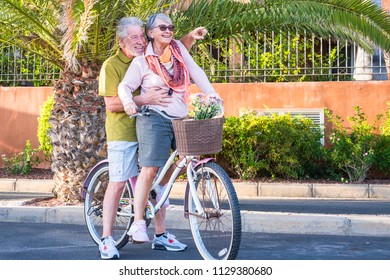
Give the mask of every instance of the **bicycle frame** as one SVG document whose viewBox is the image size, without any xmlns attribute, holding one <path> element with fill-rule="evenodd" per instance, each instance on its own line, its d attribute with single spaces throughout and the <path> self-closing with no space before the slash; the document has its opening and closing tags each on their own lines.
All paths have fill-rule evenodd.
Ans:
<svg viewBox="0 0 390 280">
<path fill-rule="evenodd" d="M 213 162 L 214 158 L 209 158 L 200 160 L 194 156 L 186 156 L 180 159 L 178 163 L 174 162 L 178 153 L 175 151 L 170 157 L 153 182 L 152 191 L 160 183 L 172 165 L 173 171 L 161 197 L 154 207 L 150 198 L 147 202 L 144 219 L 148 227 L 151 220 L 160 209 L 169 195 L 174 183 L 185 167 L 188 175 L 184 199 L 184 217 L 188 219 L 196 247 L 204 259 L 236 259 L 241 239 L 241 219 L 238 200 L 232 183 L 227 173 L 217 164 Z M 84 209 L 84 213 L 89 233 L 94 241 L 99 244 L 101 237 L 103 210 L 103 202 L 104 192 L 108 182 L 108 161 L 103 161 L 96 164 L 97 169 L 89 174 L 84 187 L 86 198 Z M 127 182 L 122 193 L 115 220 L 115 230 L 114 237 L 118 248 L 125 246 L 129 240 L 127 233 L 134 219 L 134 200 L 131 185 Z"/>
<path fill-rule="evenodd" d="M 177 165 L 168 182 L 166 189 L 163 194 L 160 200 L 154 206 L 149 200 L 146 207 L 148 208 L 149 218 L 154 218 L 154 214 L 161 209 L 161 207 L 164 202 L 168 197 L 175 181 L 179 175 L 183 168 L 187 168 L 186 172 L 188 181 L 184 199 L 185 210 L 185 217 L 189 218 L 188 217 L 188 193 L 191 192 L 197 211 L 197 215 L 203 215 L 204 213 L 203 207 L 201 205 L 195 186 L 194 182 L 197 180 L 197 176 L 195 172 L 195 167 L 200 164 L 208 162 L 215 159 L 209 158 L 199 160 L 194 156 L 185 156 Z M 157 177 L 154 181 L 151 190 L 153 190 L 159 184 L 173 163 L 178 153 L 174 151 L 169 158 L 166 163 Z M 97 168 L 100 165 L 109 162 L 105 159 L 95 165 L 94 167 L 89 173 L 84 183 L 82 190 L 82 195 L 85 199 L 85 194 L 87 191 L 89 183 L 93 178 L 93 169 Z M 128 213 L 118 213 L 118 215 L 128 215 Z"/>
<path fill-rule="evenodd" d="M 174 151 L 156 176 L 151 187 L 151 192 L 163 181 L 168 181 L 165 188 L 158 201 L 152 200 L 153 192 L 149 196 L 144 212 L 144 219 L 148 227 L 155 215 L 163 206 L 168 197 L 177 178 L 186 168 L 187 182 L 184 197 L 184 217 L 188 220 L 193 238 L 198 251 L 204 259 L 236 259 L 241 239 L 241 216 L 237 196 L 232 183 L 227 173 L 212 158 L 200 159 L 195 156 L 188 155 L 181 157 L 177 162 L 178 151 Z M 104 192 L 108 185 L 109 179 L 109 165 L 107 160 L 103 160 L 95 165 L 86 178 L 83 188 L 83 196 L 85 196 L 84 214 L 89 232 L 94 242 L 100 244 L 103 216 L 103 206 Z M 134 219 L 134 192 L 129 179 L 125 184 L 115 219 L 115 232 L 113 236 L 119 250 L 129 242 L 128 231 Z M 165 179 L 170 169 L 173 171 L 169 178 Z"/>
<path fill-rule="evenodd" d="M 214 159 L 210 158 L 199 160 L 194 156 L 185 156 L 176 166 L 175 170 L 171 175 L 167 184 L 167 186 L 160 200 L 154 206 L 149 199 L 146 207 L 149 218 L 154 218 L 154 214 L 161 209 L 161 207 L 168 197 L 175 181 L 184 167 L 186 167 L 186 172 L 188 181 L 185 193 L 185 217 L 188 217 L 188 194 L 191 192 L 198 216 L 204 216 L 205 213 L 199 199 L 195 185 L 195 181 L 198 179 L 195 171 L 195 167 L 202 163 L 205 163 Z M 151 191 L 155 189 L 156 187 L 162 180 L 170 168 L 175 162 L 175 158 L 179 153 L 175 150 L 170 156 L 159 174 L 152 184 Z M 86 192 L 90 181 L 92 180 L 91 175 L 93 169 L 103 163 L 107 162 L 107 159 L 98 163 L 89 173 L 83 187 L 83 197 L 85 197 L 85 192 Z M 216 208 L 218 206 L 216 196 L 210 186 L 207 186 L 211 195 L 212 202 Z M 141 112 L 130 117 L 143 116 L 142 112 Z M 163 117 L 167 117 L 152 108 L 151 109 Z M 148 107 L 143 108 L 148 110 Z"/>
<path fill-rule="evenodd" d="M 199 215 L 204 215 L 203 207 L 202 207 L 198 196 L 196 190 L 194 182 L 196 181 L 197 177 L 194 168 L 199 162 L 195 156 L 185 156 L 177 165 L 168 182 L 166 189 L 163 194 L 159 202 L 154 206 L 152 206 L 155 213 L 160 209 L 162 205 L 168 197 L 171 190 L 176 179 L 184 167 L 188 167 L 186 171 L 190 190 Z M 159 184 L 172 164 L 173 164 L 175 159 L 177 155 L 177 151 L 174 151 L 169 158 L 164 166 L 162 170 L 154 182 L 151 189 L 152 190 Z M 187 204 L 187 202 L 184 203 Z"/>
</svg>

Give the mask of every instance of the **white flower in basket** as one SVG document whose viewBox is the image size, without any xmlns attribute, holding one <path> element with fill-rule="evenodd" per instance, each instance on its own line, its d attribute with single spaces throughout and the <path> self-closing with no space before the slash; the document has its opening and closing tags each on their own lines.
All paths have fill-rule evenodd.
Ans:
<svg viewBox="0 0 390 280">
<path fill-rule="evenodd" d="M 207 119 L 219 116 L 222 116 L 223 112 L 222 101 L 217 95 L 207 95 L 203 93 L 195 93 L 190 96 L 192 110 L 189 115 L 189 116 L 195 120 Z"/>
<path fill-rule="evenodd" d="M 172 120 L 175 133 L 177 148 L 179 154 L 186 155 L 192 155 L 196 156 L 200 155 L 216 153 L 222 151 L 222 131 L 224 119 L 222 116 L 223 112 L 222 102 L 217 95 L 206 95 L 202 93 L 197 93 L 190 96 L 191 104 L 192 109 L 189 114 L 189 118 L 182 120 Z"/>
</svg>

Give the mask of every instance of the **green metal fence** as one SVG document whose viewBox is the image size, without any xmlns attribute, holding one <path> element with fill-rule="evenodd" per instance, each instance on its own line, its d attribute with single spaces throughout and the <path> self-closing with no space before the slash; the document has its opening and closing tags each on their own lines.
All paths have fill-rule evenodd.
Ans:
<svg viewBox="0 0 390 280">
<path fill-rule="evenodd" d="M 261 33 L 257 32 L 248 35 L 246 40 L 238 42 L 230 39 L 220 40 L 212 40 L 195 47 L 191 52 L 195 60 L 205 71 L 212 82 L 280 82 L 303 81 L 329 81 L 352 80 L 387 80 L 386 66 L 383 52 L 379 48 L 372 54 L 366 53 L 355 44 L 329 38 L 322 38 L 309 34 L 297 34 L 282 32 Z M 53 80 L 59 77 L 60 69 L 54 65 L 33 54 L 28 53 L 11 46 L 0 45 L 0 86 L 14 86 L 31 85 L 38 86 L 51 85 Z"/>
<path fill-rule="evenodd" d="M 207 44 L 207 48 L 198 48 L 194 55 L 199 63 L 213 82 L 283 82 L 306 81 L 330 81 L 353 80 L 387 80 L 386 66 L 383 52 L 379 48 L 369 55 L 355 44 L 334 39 L 317 37 L 311 34 L 295 34 L 288 32 L 272 32 L 268 33 L 252 33 L 247 40 L 240 42 L 226 39 L 212 41 Z"/>
<path fill-rule="evenodd" d="M 56 66 L 35 54 L 30 53 L 14 46 L 0 44 L 0 86 L 47 86 L 52 85 L 52 81 L 59 78 L 60 69 Z"/>
</svg>

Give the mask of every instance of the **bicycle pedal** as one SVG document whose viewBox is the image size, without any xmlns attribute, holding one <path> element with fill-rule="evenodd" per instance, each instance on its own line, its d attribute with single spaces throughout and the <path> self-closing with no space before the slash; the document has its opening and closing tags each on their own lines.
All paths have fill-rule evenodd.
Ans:
<svg viewBox="0 0 390 280">
<path fill-rule="evenodd" d="M 131 236 L 130 235 L 129 240 L 132 244 L 142 244 L 146 242 L 133 240 Z"/>
</svg>

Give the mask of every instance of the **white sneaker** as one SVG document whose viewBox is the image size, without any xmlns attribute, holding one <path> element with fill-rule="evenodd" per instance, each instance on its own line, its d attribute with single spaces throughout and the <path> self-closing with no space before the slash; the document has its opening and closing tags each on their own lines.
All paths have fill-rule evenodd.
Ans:
<svg viewBox="0 0 390 280">
<path fill-rule="evenodd" d="M 156 193 L 156 201 L 158 202 L 160 201 L 163 194 L 165 190 L 166 186 L 165 184 L 164 186 L 158 185 L 154 190 Z M 169 206 L 170 205 L 169 198 L 167 198 L 164 203 L 160 206 L 165 208 Z"/>
<path fill-rule="evenodd" d="M 147 236 L 146 224 L 145 220 L 138 220 L 140 221 L 133 222 L 127 234 L 130 236 L 133 242 L 138 243 L 148 242 L 150 241 L 148 235 Z"/>
<path fill-rule="evenodd" d="M 182 251 L 186 249 L 187 245 L 184 244 L 179 242 L 174 235 L 170 234 L 168 232 L 159 237 L 154 236 L 154 238 L 152 244 L 152 249 L 164 250 L 173 251 Z"/>
<path fill-rule="evenodd" d="M 109 237 L 105 237 L 99 244 L 99 249 L 101 256 L 102 259 L 119 259 L 120 255 L 119 252 L 116 247 L 116 243 L 111 236 L 107 236 Z"/>
</svg>

